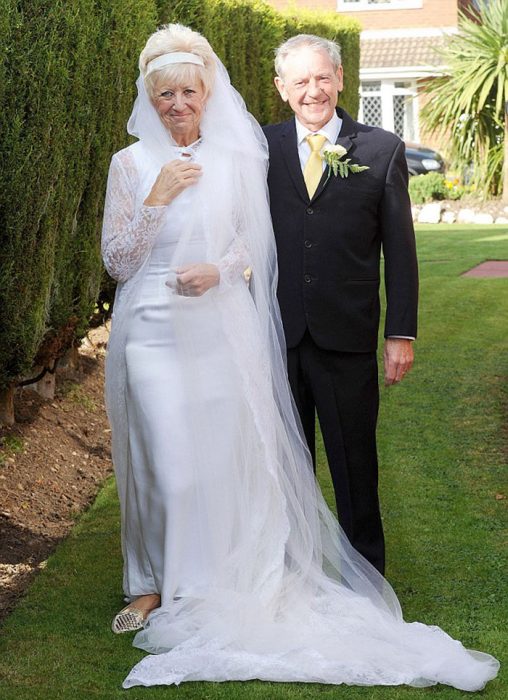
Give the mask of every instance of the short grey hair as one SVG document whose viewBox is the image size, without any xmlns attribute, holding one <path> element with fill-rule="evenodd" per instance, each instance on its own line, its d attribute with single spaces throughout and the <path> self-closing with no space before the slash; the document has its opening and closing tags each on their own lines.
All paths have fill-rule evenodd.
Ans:
<svg viewBox="0 0 508 700">
<path fill-rule="evenodd" d="M 278 47 L 275 52 L 275 72 L 283 80 L 284 63 L 288 55 L 302 48 L 308 47 L 314 50 L 325 52 L 329 57 L 336 72 L 341 64 L 341 49 L 339 44 L 333 41 L 315 35 L 307 34 L 300 34 L 287 40 Z"/>
</svg>

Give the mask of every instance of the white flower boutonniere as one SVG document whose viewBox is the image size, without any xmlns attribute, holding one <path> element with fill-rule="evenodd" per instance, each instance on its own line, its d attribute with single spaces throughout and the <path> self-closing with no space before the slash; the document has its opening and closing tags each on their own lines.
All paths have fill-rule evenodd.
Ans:
<svg viewBox="0 0 508 700">
<path fill-rule="evenodd" d="M 323 148 L 322 154 L 324 159 L 328 166 L 328 180 L 332 172 L 336 178 L 339 174 L 341 178 L 348 177 L 350 172 L 355 173 L 361 172 L 369 169 L 369 166 L 363 166 L 352 163 L 350 158 L 342 160 L 343 156 L 347 153 L 347 149 L 340 145 L 329 145 Z"/>
</svg>

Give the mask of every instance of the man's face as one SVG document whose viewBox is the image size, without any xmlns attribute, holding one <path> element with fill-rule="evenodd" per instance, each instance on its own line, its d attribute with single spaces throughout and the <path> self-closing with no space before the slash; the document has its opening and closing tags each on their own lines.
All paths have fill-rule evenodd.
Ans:
<svg viewBox="0 0 508 700">
<path fill-rule="evenodd" d="M 283 100 L 288 102 L 303 126 L 314 132 L 319 130 L 331 119 L 337 103 L 339 93 L 343 88 L 343 76 L 342 65 L 335 71 L 332 63 L 326 52 L 308 47 L 303 47 L 292 52 L 287 56 L 283 66 L 284 70 L 283 78 L 275 77 L 275 84 Z"/>
</svg>

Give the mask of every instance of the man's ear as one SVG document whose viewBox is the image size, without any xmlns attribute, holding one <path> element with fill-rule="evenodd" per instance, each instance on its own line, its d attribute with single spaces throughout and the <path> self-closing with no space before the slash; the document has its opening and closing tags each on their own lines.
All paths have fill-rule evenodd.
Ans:
<svg viewBox="0 0 508 700">
<path fill-rule="evenodd" d="M 288 101 L 288 97 L 284 84 L 283 80 L 278 76 L 277 75 L 274 79 L 274 81 L 275 85 L 283 101 L 286 102 Z"/>
<path fill-rule="evenodd" d="M 338 89 L 339 93 L 342 93 L 343 89 L 343 68 L 341 64 L 337 69 L 337 73 L 336 73 L 338 81 Z"/>
</svg>

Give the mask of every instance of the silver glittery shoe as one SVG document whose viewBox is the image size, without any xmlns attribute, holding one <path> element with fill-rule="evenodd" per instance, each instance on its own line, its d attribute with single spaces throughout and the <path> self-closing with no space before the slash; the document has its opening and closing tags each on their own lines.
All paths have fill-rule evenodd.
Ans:
<svg viewBox="0 0 508 700">
<path fill-rule="evenodd" d="M 142 611 L 137 608 L 128 606 L 122 610 L 114 617 L 111 627 L 113 632 L 117 634 L 138 630 L 143 628 L 145 617 Z"/>
</svg>

